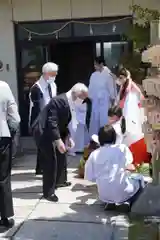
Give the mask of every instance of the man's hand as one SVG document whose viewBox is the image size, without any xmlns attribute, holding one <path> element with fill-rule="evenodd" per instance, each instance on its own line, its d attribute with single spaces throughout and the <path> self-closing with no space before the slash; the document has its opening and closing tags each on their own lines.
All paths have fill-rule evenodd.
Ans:
<svg viewBox="0 0 160 240">
<path fill-rule="evenodd" d="M 55 141 L 56 143 L 56 145 L 60 153 L 63 154 L 66 152 L 66 148 L 65 145 L 61 139 L 59 139 Z"/>
<path fill-rule="evenodd" d="M 75 144 L 72 138 L 69 138 L 68 141 L 68 145 L 70 149 L 74 148 L 75 146 Z"/>
<path fill-rule="evenodd" d="M 71 137 L 67 137 L 66 142 L 67 150 L 74 148 L 75 144 L 72 138 Z"/>
</svg>

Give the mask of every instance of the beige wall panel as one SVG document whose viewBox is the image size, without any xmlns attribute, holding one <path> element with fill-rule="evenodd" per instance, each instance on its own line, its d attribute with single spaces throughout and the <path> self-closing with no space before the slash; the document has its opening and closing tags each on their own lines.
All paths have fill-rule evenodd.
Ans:
<svg viewBox="0 0 160 240">
<path fill-rule="evenodd" d="M 101 0 L 72 0 L 72 17 L 75 18 L 82 18 L 97 17 L 101 17 Z"/>
<path fill-rule="evenodd" d="M 17 21 L 28 21 L 37 20 L 41 20 L 41 0 L 13 0 L 13 8 L 14 20 Z"/>
<path fill-rule="evenodd" d="M 129 9 L 129 7 L 132 3 L 132 0 L 102 0 L 103 14 L 104 17 L 111 16 L 116 16 L 129 15 L 131 13 Z"/>
<path fill-rule="evenodd" d="M 42 0 L 42 6 L 43 18 L 44 20 L 51 19 L 56 19 L 71 18 L 71 0 Z"/>
<path fill-rule="evenodd" d="M 0 33 L 1 31 L 0 38 L 0 60 L 4 63 L 4 67 L 3 71 L 0 71 L 0 80 L 4 80 L 5 81 L 9 84 L 16 99 L 17 100 L 18 99 L 17 88 L 17 83 L 16 64 L 15 51 L 14 36 L 14 32 L 12 18 L 12 10 L 11 6 L 8 1 L 4 0 L 0 0 Z M 9 69 L 8 71 L 6 67 L 7 63 L 9 65 Z"/>
</svg>

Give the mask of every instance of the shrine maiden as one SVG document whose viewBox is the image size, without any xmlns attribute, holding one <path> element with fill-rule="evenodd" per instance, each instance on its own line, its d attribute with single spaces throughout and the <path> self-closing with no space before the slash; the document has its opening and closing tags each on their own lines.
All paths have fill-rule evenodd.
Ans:
<svg viewBox="0 0 160 240">
<path fill-rule="evenodd" d="M 95 65 L 94 63 L 95 69 L 96 71 L 91 75 L 89 85 L 89 97 L 92 101 L 92 110 L 90 123 L 89 134 L 91 136 L 94 134 L 98 134 L 98 131 L 100 127 L 105 125 L 108 121 L 108 110 L 116 96 L 116 88 L 112 74 L 108 67 L 104 66 L 105 63 L 103 58 L 99 57 L 95 59 Z"/>
<path fill-rule="evenodd" d="M 141 101 L 143 98 L 142 92 L 141 91 L 138 87 L 132 80 L 129 71 L 126 70 L 128 69 L 122 68 L 119 72 L 118 76 L 119 78 L 120 90 L 118 98 L 118 103 L 121 108 L 122 109 L 124 118 L 125 118 L 126 124 L 127 133 L 125 138 L 124 139 L 123 143 L 127 145 L 130 149 L 133 155 L 134 160 L 134 164 L 140 164 L 143 162 L 149 162 L 150 160 L 150 154 L 147 153 L 147 150 L 146 145 L 144 139 L 144 135 L 142 131 L 142 124 L 144 120 L 143 112 L 141 106 Z"/>
<path fill-rule="evenodd" d="M 115 131 L 117 136 L 116 139 L 116 144 L 120 144 L 123 143 L 126 135 L 126 123 L 125 119 L 123 115 L 122 109 L 118 106 L 114 106 L 110 108 L 108 112 L 108 121 L 110 125 L 112 125 Z"/>
</svg>

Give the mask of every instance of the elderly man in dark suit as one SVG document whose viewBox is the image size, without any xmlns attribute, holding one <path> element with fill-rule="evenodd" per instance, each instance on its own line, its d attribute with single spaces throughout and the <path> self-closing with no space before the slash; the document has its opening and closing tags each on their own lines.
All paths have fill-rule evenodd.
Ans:
<svg viewBox="0 0 160 240">
<path fill-rule="evenodd" d="M 57 94 L 57 87 L 55 83 L 56 76 L 58 71 L 58 67 L 55 63 L 49 62 L 45 63 L 42 68 L 42 73 L 43 73 L 39 80 L 31 87 L 30 92 L 30 120 L 29 124 L 32 130 L 32 125 L 37 118 L 39 114 L 48 103 L 53 96 L 54 98 Z M 42 169 L 41 164 L 43 160 L 43 157 L 41 156 L 41 152 L 38 148 L 37 151 L 37 158 L 36 171 L 36 175 L 42 174 Z"/>
<path fill-rule="evenodd" d="M 43 112 L 46 112 L 45 124 L 44 125 L 44 130 L 40 140 L 40 146 L 41 152 L 43 156 L 43 195 L 47 200 L 57 202 L 59 198 L 55 194 L 55 188 L 69 186 L 72 184 L 69 182 L 67 182 L 67 164 L 66 153 L 69 148 L 73 146 L 73 142 L 69 134 L 68 125 L 72 118 L 73 124 L 77 125 L 76 118 L 75 106 L 82 104 L 84 100 L 88 97 L 88 89 L 85 85 L 81 83 L 77 83 L 77 84 L 73 86 L 71 90 L 66 93 L 57 96 L 51 99 L 48 105 L 44 108 Z"/>
</svg>

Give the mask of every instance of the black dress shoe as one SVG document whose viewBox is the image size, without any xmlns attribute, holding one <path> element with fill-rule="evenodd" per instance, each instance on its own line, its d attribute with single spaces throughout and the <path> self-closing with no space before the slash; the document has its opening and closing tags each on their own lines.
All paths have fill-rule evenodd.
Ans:
<svg viewBox="0 0 160 240">
<path fill-rule="evenodd" d="M 59 200 L 57 196 L 55 195 L 57 194 L 54 194 L 50 196 L 44 196 L 45 199 L 51 202 L 58 202 Z"/>
<path fill-rule="evenodd" d="M 57 183 L 56 188 L 59 188 L 71 186 L 71 182 L 66 182 L 62 184 L 58 184 Z"/>
<path fill-rule="evenodd" d="M 43 173 L 43 171 L 41 170 L 36 170 L 36 173 L 34 174 L 38 175 L 42 175 Z"/>
<path fill-rule="evenodd" d="M 2 218 L 0 221 L 0 226 L 4 227 L 8 229 L 12 228 L 13 227 L 15 223 L 14 219 Z"/>
<path fill-rule="evenodd" d="M 106 203 L 104 209 L 106 211 L 115 211 L 116 207 L 117 206 L 113 203 Z"/>
</svg>

